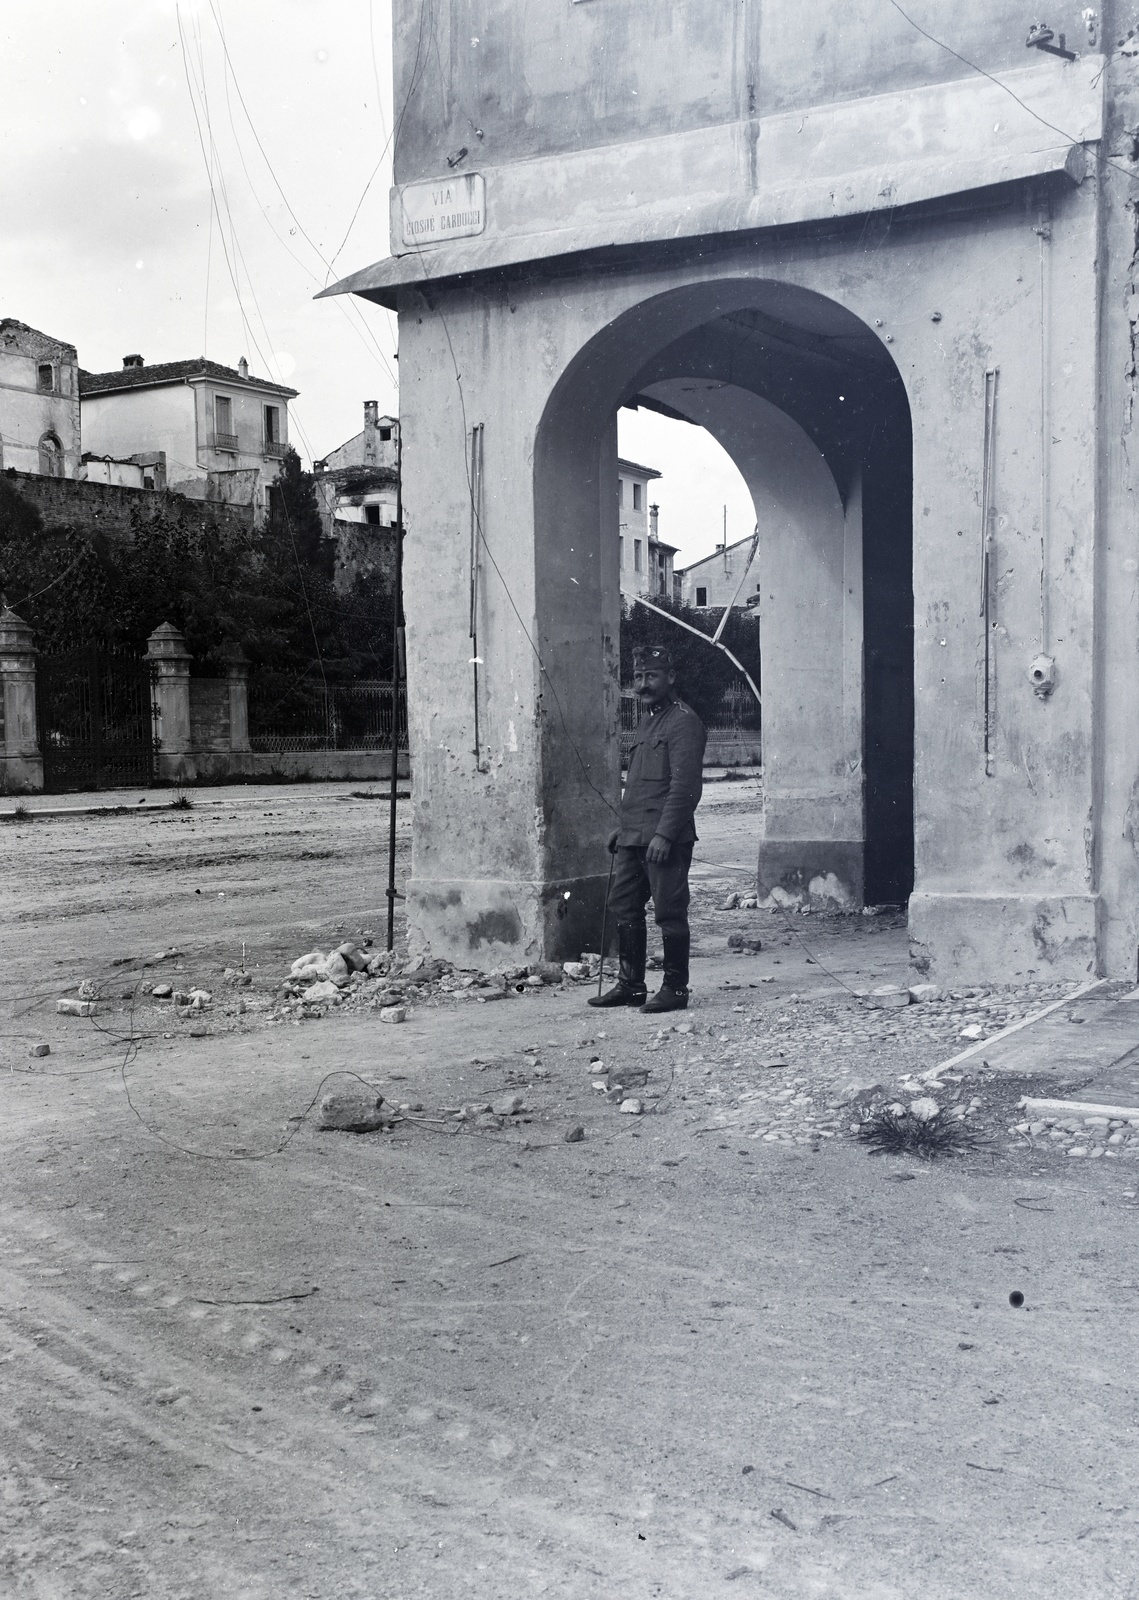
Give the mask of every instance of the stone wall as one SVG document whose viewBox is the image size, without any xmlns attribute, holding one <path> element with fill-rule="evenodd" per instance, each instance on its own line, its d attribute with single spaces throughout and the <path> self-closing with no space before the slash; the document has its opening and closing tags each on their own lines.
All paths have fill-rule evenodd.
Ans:
<svg viewBox="0 0 1139 1600">
<path fill-rule="evenodd" d="M 231 747 L 230 681 L 226 679 L 191 678 L 189 682 L 190 730 L 191 744 L 196 752 L 228 752 Z"/>
<path fill-rule="evenodd" d="M 87 535 L 98 533 L 127 536 L 137 524 L 175 515 L 213 526 L 247 529 L 253 525 L 253 508 L 249 505 L 235 505 L 195 499 L 170 491 L 140 489 L 73 479 L 60 479 L 9 470 L 6 474 L 23 498 L 38 508 L 47 530 L 66 527 Z"/>
</svg>

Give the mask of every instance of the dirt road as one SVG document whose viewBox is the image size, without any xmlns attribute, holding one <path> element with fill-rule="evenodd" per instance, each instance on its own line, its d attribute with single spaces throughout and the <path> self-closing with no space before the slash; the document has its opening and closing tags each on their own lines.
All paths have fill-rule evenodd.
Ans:
<svg viewBox="0 0 1139 1600">
<path fill-rule="evenodd" d="M 384 806 L 324 789 L 225 797 L 216 810 L 6 828 L 2 1099 L 0 1596 L 64 1597 L 565 1597 L 750 1595 L 837 1600 L 1136 1594 L 1133 1165 L 1030 1162 L 1003 1147 L 931 1169 L 872 1159 L 851 1139 L 753 1137 L 743 1085 L 765 1071 L 744 1049 L 799 1011 L 829 1017 L 837 977 L 862 984 L 905 970 L 904 929 L 772 927 L 762 957 L 728 958 L 713 903 L 752 851 L 747 799 L 725 793 L 705 810 L 693 1035 L 648 1031 L 643 1017 L 588 1013 L 580 989 L 418 1007 L 400 1029 L 357 1014 L 283 1026 L 259 1011 L 219 1016 L 212 1035 L 192 1040 L 140 1007 L 119 1000 L 92 1023 L 52 1015 L 53 998 L 89 972 L 133 974 L 139 957 L 177 943 L 188 978 L 207 977 L 244 945 L 263 997 L 295 952 L 380 923 Z M 307 1111 L 330 1073 L 357 1072 L 412 1110 L 393 1134 L 318 1134 Z M 934 1024 L 857 1018 L 870 1070 L 906 1069 L 941 1049 Z M 592 1089 L 597 1056 L 650 1063 L 659 1098 L 644 1117 L 621 1116 Z M 809 1084 L 846 1045 L 841 1022 L 784 1037 L 791 1083 Z M 496 1132 L 471 1132 L 445 1109 L 522 1091 L 525 1111 Z M 50 1057 L 27 1057 L 30 1037 L 50 1039 Z"/>
</svg>

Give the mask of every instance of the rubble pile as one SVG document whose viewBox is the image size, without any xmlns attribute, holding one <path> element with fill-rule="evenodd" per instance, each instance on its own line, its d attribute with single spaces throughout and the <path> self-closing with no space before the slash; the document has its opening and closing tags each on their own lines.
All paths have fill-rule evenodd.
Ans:
<svg viewBox="0 0 1139 1600">
<path fill-rule="evenodd" d="M 334 1007 L 346 1011 L 377 1010 L 382 1021 L 394 1023 L 405 1021 L 412 1003 L 437 1003 L 442 999 L 487 1002 L 535 992 L 568 981 L 569 969 L 579 964 L 540 962 L 486 973 L 460 970 L 448 962 L 419 956 L 404 961 L 394 952 L 372 950 L 370 938 L 348 939 L 330 951 L 313 950 L 297 958 L 276 993 L 277 1019 L 319 1017 Z"/>
</svg>

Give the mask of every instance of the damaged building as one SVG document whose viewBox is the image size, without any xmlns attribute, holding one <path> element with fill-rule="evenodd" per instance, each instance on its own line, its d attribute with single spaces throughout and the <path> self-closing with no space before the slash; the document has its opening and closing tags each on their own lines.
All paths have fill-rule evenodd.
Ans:
<svg viewBox="0 0 1139 1600">
<path fill-rule="evenodd" d="M 746 478 L 760 530 L 765 772 L 757 867 L 761 893 L 810 907 L 908 901 L 915 963 L 938 980 L 1134 975 L 1139 941 L 1139 521 L 1134 514 L 1136 278 L 1136 31 L 1104 33 L 1096 12 L 1065 2 L 1043 28 L 1009 0 L 927 0 L 918 26 L 896 5 L 775 6 L 756 0 L 676 0 L 634 7 L 617 0 L 394 0 L 396 136 L 390 255 L 325 291 L 360 295 L 399 313 L 416 840 L 407 911 L 413 940 L 461 961 L 573 954 L 597 944 L 610 820 L 619 785 L 617 408 L 643 396 L 710 430 Z"/>
<path fill-rule="evenodd" d="M 398 518 L 398 471 L 399 423 L 396 418 L 380 415 L 377 401 L 364 402 L 364 429 L 326 456 L 314 462 L 315 489 L 324 537 L 334 543 L 334 579 L 338 589 L 346 593 L 357 579 L 381 572 L 391 584 L 395 571 L 395 529 Z"/>
</svg>

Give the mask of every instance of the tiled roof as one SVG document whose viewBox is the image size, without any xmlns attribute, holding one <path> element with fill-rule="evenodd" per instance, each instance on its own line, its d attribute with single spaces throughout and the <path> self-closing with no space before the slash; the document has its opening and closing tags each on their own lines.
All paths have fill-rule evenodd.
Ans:
<svg viewBox="0 0 1139 1600">
<path fill-rule="evenodd" d="M 144 387 L 170 385 L 194 378 L 210 379 L 228 386 L 241 387 L 272 393 L 291 398 L 299 392 L 270 381 L 251 377 L 243 378 L 239 372 L 203 357 L 188 360 L 129 367 L 116 371 L 94 374 L 79 370 L 80 396 Z"/>
<path fill-rule="evenodd" d="M 0 321 L 0 335 L 9 330 L 33 335 L 46 344 L 53 345 L 65 350 L 74 351 L 75 346 L 23 323 L 15 318 L 4 317 Z"/>
<path fill-rule="evenodd" d="M 660 478 L 663 474 L 655 469 L 619 457 L 617 464 L 619 469 L 623 469 L 650 479 Z"/>
</svg>

